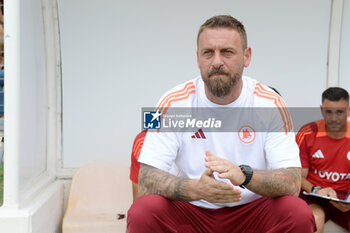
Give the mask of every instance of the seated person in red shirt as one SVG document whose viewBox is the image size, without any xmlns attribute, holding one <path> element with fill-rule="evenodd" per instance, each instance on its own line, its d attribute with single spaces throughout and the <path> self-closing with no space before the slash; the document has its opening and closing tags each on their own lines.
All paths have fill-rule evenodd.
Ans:
<svg viewBox="0 0 350 233">
<path fill-rule="evenodd" d="M 302 190 L 307 192 L 341 199 L 345 199 L 350 190 L 350 123 L 347 119 L 350 111 L 349 104 L 349 95 L 347 91 L 341 88 L 333 87 L 324 91 L 322 95 L 322 100 L 321 111 L 324 119 L 310 123 L 302 127 L 299 132 L 296 139 L 300 149 L 300 154 L 302 166 Z M 315 217 L 318 232 L 323 232 L 325 222 L 330 219 L 347 230 L 350 230 L 350 204 L 336 202 L 316 197 L 300 195 L 309 205 Z"/>
<path fill-rule="evenodd" d="M 130 178 L 131 182 L 132 180 L 133 199 L 134 201 L 139 197 L 138 188 L 138 174 L 139 176 L 140 163 L 137 161 L 141 151 L 142 147 L 147 131 L 148 130 L 143 130 L 145 131 L 140 132 L 136 137 L 133 144 L 131 158 Z"/>
</svg>

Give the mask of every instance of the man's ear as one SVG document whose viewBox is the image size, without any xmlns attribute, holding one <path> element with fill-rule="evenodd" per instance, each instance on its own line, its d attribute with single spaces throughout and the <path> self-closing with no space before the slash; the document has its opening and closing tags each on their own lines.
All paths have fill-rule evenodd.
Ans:
<svg viewBox="0 0 350 233">
<path fill-rule="evenodd" d="M 199 63 L 199 59 L 198 48 L 196 51 L 197 60 L 197 64 L 198 68 L 200 68 Z"/>
<path fill-rule="evenodd" d="M 320 105 L 320 108 L 322 116 L 324 117 L 324 109 L 323 105 Z"/>
<path fill-rule="evenodd" d="M 251 61 L 252 53 L 251 47 L 247 47 L 244 51 L 244 67 L 248 67 Z"/>
</svg>

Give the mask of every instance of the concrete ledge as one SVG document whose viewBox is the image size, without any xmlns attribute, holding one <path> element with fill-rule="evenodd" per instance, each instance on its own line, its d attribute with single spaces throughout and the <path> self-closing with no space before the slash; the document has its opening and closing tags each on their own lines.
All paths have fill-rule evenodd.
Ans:
<svg viewBox="0 0 350 233">
<path fill-rule="evenodd" d="M 8 233 L 27 233 L 31 232 L 36 233 L 61 233 L 61 224 L 63 215 L 64 197 L 64 187 L 62 181 L 55 181 L 44 189 L 38 196 L 29 203 L 20 209 L 5 206 L 0 208 L 0 231 Z"/>
</svg>

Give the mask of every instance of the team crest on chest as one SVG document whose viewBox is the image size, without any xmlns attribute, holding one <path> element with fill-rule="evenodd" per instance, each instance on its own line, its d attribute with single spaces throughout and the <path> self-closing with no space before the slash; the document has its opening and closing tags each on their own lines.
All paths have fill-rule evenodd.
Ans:
<svg viewBox="0 0 350 233">
<path fill-rule="evenodd" d="M 347 154 L 347 158 L 350 162 L 350 150 Z"/>
<path fill-rule="evenodd" d="M 256 133 L 252 127 L 247 125 L 244 125 L 239 129 L 238 136 L 240 140 L 244 143 L 248 144 L 253 142 L 255 140 L 256 134 Z"/>
</svg>

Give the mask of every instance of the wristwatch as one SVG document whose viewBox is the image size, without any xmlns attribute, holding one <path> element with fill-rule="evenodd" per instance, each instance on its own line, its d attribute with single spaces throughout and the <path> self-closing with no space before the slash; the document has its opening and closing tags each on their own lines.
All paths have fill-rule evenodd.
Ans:
<svg viewBox="0 0 350 233">
<path fill-rule="evenodd" d="M 322 187 L 315 185 L 317 186 L 313 186 L 311 190 L 311 193 L 315 193 L 319 190 L 323 188 Z"/>
<path fill-rule="evenodd" d="M 241 170 L 245 175 L 246 177 L 244 182 L 240 185 L 239 186 L 244 189 L 245 189 L 245 186 L 251 181 L 253 174 L 253 169 L 248 165 L 241 165 L 239 166 Z"/>
</svg>

